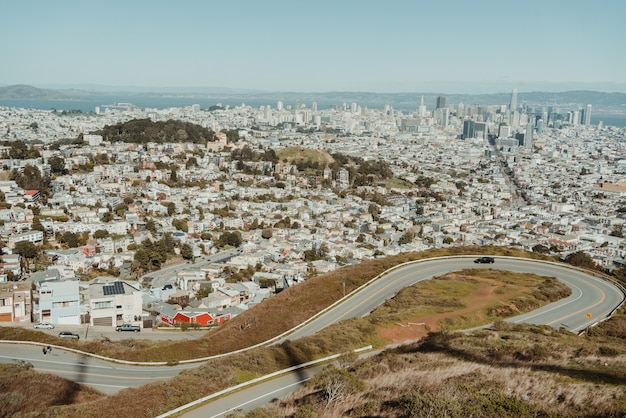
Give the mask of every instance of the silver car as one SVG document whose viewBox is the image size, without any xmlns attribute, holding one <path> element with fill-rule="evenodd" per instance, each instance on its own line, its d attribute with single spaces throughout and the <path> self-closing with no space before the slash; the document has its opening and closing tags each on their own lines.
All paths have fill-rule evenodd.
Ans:
<svg viewBox="0 0 626 418">
<path fill-rule="evenodd" d="M 53 324 L 46 322 L 42 322 L 35 324 L 32 326 L 36 329 L 53 329 L 55 328 Z"/>
</svg>

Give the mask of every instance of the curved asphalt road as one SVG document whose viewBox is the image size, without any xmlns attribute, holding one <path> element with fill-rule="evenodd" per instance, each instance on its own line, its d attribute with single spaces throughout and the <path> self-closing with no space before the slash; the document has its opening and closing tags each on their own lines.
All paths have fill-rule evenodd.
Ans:
<svg viewBox="0 0 626 418">
<path fill-rule="evenodd" d="M 624 300 L 624 295 L 616 286 L 589 274 L 560 264 L 545 263 L 527 259 L 496 257 L 495 264 L 474 264 L 472 258 L 452 258 L 433 259 L 411 264 L 393 270 L 359 291 L 357 295 L 348 299 L 283 339 L 295 339 L 312 334 L 311 329 L 318 330 L 345 319 L 367 315 L 375 308 L 404 288 L 420 281 L 451 272 L 469 268 L 491 268 L 516 272 L 523 272 L 555 277 L 572 288 L 572 295 L 565 299 L 548 305 L 533 312 L 510 319 L 508 321 L 550 325 L 556 327 L 564 327 L 573 332 L 577 332 L 605 317 Z M 588 312 L 592 318 L 587 317 Z"/>
<path fill-rule="evenodd" d="M 309 335 L 329 325 L 351 317 L 364 316 L 405 287 L 426 279 L 467 268 L 495 268 L 519 272 L 526 272 L 557 277 L 573 289 L 572 295 L 566 299 L 553 303 L 533 312 L 510 319 L 514 322 L 527 322 L 562 327 L 574 332 L 596 323 L 620 304 L 624 296 L 618 288 L 600 279 L 567 267 L 523 259 L 497 257 L 494 265 L 475 265 L 472 258 L 452 258 L 428 260 L 398 268 L 356 291 L 334 306 L 277 342 Z M 0 361 L 9 362 L 20 360 L 32 363 L 37 371 L 55 373 L 81 383 L 92 386 L 106 393 L 114 393 L 126 387 L 138 386 L 161 379 L 168 379 L 178 374 L 181 370 L 196 367 L 192 364 L 173 366 L 136 366 L 113 363 L 92 357 L 55 348 L 51 354 L 44 356 L 40 346 L 7 344 L 0 344 Z M 250 409 L 268 402 L 262 399 L 256 404 L 249 404 Z M 261 385 L 256 387 L 256 393 L 264 393 Z"/>
<path fill-rule="evenodd" d="M 423 280 L 468 268 L 490 268 L 556 277 L 573 289 L 569 297 L 545 306 L 532 312 L 509 319 L 510 322 L 549 325 L 557 328 L 564 327 L 573 332 L 577 332 L 602 320 L 625 300 L 621 290 L 612 284 L 581 271 L 562 265 L 515 258 L 497 257 L 495 264 L 483 265 L 473 263 L 473 258 L 451 258 L 433 259 L 407 265 L 389 272 L 379 279 L 359 289 L 355 295 L 350 295 L 342 302 L 318 316 L 294 332 L 279 340 L 296 339 L 305 336 L 334 323 L 350 318 L 364 316 L 405 287 Z M 223 417 L 235 410 L 249 411 L 267 404 L 292 392 L 299 386 L 305 383 L 313 374 L 301 371 L 286 374 L 276 379 L 241 390 L 227 396 L 223 396 L 210 403 L 186 413 L 184 418 Z"/>
<path fill-rule="evenodd" d="M 19 344 L 15 343 L 9 344 L 3 342 L 0 346 L 0 363 L 11 363 L 23 361 L 32 364 L 36 372 L 55 374 L 76 382 L 90 386 L 107 394 L 113 394 L 125 388 L 140 386 L 159 380 L 168 380 L 180 373 L 183 370 L 198 366 L 196 365 L 154 366 L 138 366 L 114 363 L 87 355 L 65 350 L 61 347 L 52 346 L 52 350 L 50 354 L 43 355 L 43 345 L 35 345 L 27 343 Z"/>
</svg>

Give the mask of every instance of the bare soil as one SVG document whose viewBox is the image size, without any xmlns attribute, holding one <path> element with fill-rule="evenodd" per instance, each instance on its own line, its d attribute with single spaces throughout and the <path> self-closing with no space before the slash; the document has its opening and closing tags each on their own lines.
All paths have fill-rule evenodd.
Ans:
<svg viewBox="0 0 626 418">
<path fill-rule="evenodd" d="M 378 335 L 384 339 L 390 344 L 397 344 L 421 339 L 431 332 L 439 331 L 441 321 L 447 318 L 458 317 L 470 314 L 485 320 L 485 308 L 499 304 L 518 310 L 508 301 L 511 299 L 529 290 L 528 288 L 507 288 L 505 282 L 478 276 L 470 277 L 479 283 L 477 289 L 463 299 L 467 304 L 467 308 L 439 314 L 420 315 L 409 318 L 406 322 L 387 325 L 378 327 Z M 496 293 L 496 289 L 504 289 L 500 292 Z M 454 274 L 449 275 L 453 279 Z"/>
</svg>

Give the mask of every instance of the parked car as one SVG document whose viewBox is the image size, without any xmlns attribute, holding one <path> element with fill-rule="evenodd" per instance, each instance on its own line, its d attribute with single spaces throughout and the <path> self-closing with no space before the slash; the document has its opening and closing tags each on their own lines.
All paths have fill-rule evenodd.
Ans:
<svg viewBox="0 0 626 418">
<path fill-rule="evenodd" d="M 64 338 L 70 339 L 74 339 L 78 340 L 80 338 L 78 334 L 73 332 L 67 331 L 62 331 L 59 333 L 59 337 Z"/>
<path fill-rule="evenodd" d="M 494 263 L 495 261 L 494 257 L 487 256 L 483 256 L 474 260 L 474 263 Z"/>
<path fill-rule="evenodd" d="M 124 325 L 117 326 L 116 329 L 117 332 L 123 331 L 134 332 L 140 332 L 141 330 L 140 326 L 136 325 L 126 324 L 122 324 Z"/>
<path fill-rule="evenodd" d="M 53 329 L 55 328 L 53 324 L 46 322 L 41 322 L 33 325 L 34 328 L 37 329 Z"/>
</svg>

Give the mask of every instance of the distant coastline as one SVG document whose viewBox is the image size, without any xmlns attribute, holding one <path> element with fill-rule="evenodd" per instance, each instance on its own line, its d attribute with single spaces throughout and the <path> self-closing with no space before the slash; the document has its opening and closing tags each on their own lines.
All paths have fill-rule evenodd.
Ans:
<svg viewBox="0 0 626 418">
<path fill-rule="evenodd" d="M 289 97 L 282 99 L 278 93 L 275 97 L 262 97 L 229 95 L 225 97 L 163 97 L 147 95 L 132 95 L 127 96 L 117 95 L 99 95 L 92 97 L 77 98 L 68 100 L 4 99 L 0 99 L 0 107 L 8 107 L 62 111 L 79 110 L 83 112 L 95 112 L 96 107 L 101 107 L 118 103 L 130 103 L 142 109 L 149 108 L 161 109 L 183 107 L 199 104 L 203 110 L 218 104 L 231 107 L 239 106 L 243 104 L 256 108 L 268 105 L 275 109 L 278 101 L 282 100 L 285 106 L 294 105 L 295 101 Z M 418 110 L 418 103 L 409 105 L 405 100 L 395 103 L 384 98 L 368 97 L 366 101 L 357 101 L 359 105 L 375 109 L 382 109 L 386 105 L 392 105 L 394 109 L 406 112 Z M 626 113 L 599 111 L 592 112 L 591 123 L 596 126 L 601 120 L 605 126 L 626 127 Z M 341 98 L 334 99 L 320 97 L 316 102 L 319 109 L 326 109 L 335 106 L 340 106 L 346 101 Z M 311 107 L 312 101 L 298 100 L 302 104 Z"/>
</svg>

